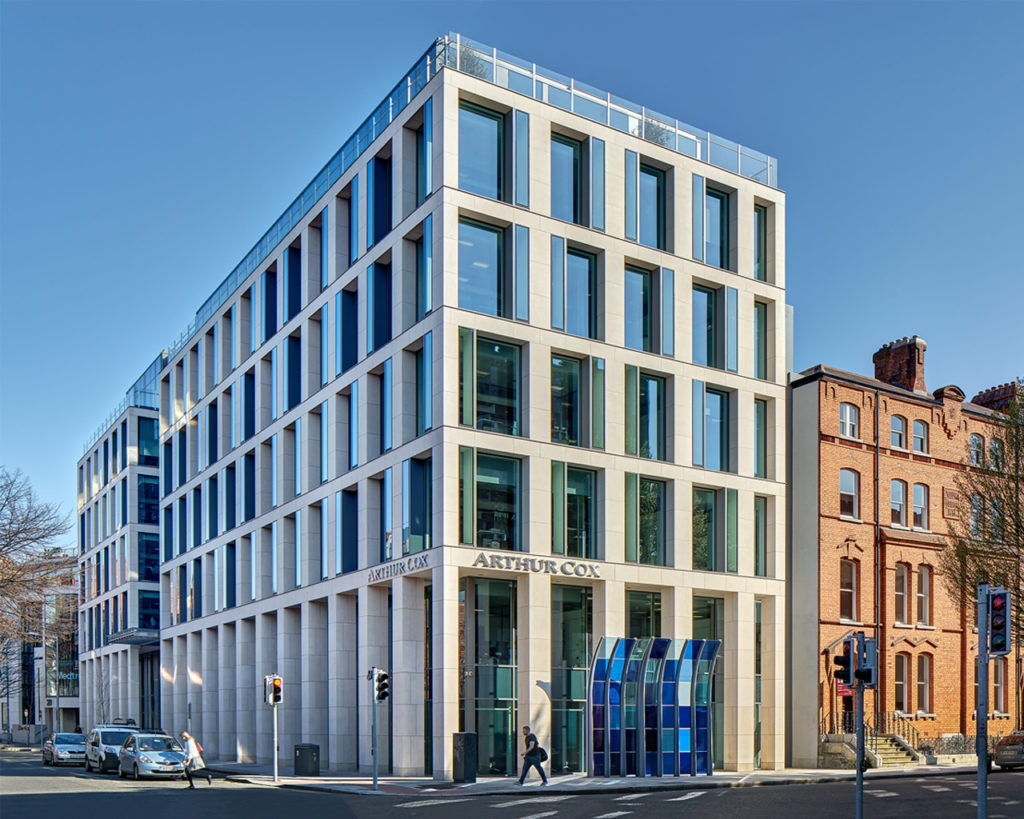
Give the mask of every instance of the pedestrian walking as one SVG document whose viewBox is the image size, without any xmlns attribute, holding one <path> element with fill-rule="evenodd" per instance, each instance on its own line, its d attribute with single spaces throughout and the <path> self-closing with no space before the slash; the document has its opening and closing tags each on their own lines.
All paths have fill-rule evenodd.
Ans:
<svg viewBox="0 0 1024 819">
<path fill-rule="evenodd" d="M 542 779 L 542 785 L 547 785 L 547 779 L 541 764 L 548 759 L 547 753 L 539 744 L 535 735 L 530 730 L 528 725 L 522 728 L 526 750 L 521 754 L 523 761 L 522 773 L 519 779 L 519 784 L 523 785 L 531 767 L 536 767 Z"/>
<path fill-rule="evenodd" d="M 180 735 L 181 742 L 185 751 L 184 769 L 185 775 L 189 782 L 189 788 L 194 789 L 193 775 L 197 774 L 206 778 L 208 784 L 212 787 L 212 777 L 206 769 L 205 763 L 202 757 L 203 748 L 188 731 L 182 731 Z"/>
</svg>

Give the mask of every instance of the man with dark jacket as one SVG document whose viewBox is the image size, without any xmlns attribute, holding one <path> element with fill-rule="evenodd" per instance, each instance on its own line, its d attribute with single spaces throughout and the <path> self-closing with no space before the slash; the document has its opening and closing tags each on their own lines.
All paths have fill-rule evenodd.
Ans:
<svg viewBox="0 0 1024 819">
<path fill-rule="evenodd" d="M 539 745 L 536 737 L 530 730 L 530 726 L 523 726 L 522 731 L 525 738 L 525 743 L 526 749 L 522 755 L 524 760 L 521 777 L 519 779 L 519 784 L 523 785 L 530 768 L 535 766 L 542 778 L 542 785 L 547 785 L 547 779 L 541 764 L 544 758 L 543 750 Z"/>
</svg>

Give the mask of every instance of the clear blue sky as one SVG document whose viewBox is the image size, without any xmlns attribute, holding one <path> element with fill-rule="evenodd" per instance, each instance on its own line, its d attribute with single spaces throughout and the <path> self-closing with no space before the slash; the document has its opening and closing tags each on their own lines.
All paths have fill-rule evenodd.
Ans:
<svg viewBox="0 0 1024 819">
<path fill-rule="evenodd" d="M 926 376 L 929 389 L 955 382 L 970 395 L 1024 373 L 1022 344 L 1024 183 L 1024 3 L 525 3 L 133 2 L 5 2 L 0 3 L 2 221 L 0 229 L 0 463 L 25 471 L 42 497 L 75 509 L 74 468 L 83 444 L 149 362 L 184 329 L 198 307 L 434 38 L 450 29 L 778 157 L 788 208 L 788 301 L 797 308 L 796 363 L 798 370 L 821 363 L 870 374 L 872 353 L 888 340 L 916 333 L 928 340 Z"/>
</svg>

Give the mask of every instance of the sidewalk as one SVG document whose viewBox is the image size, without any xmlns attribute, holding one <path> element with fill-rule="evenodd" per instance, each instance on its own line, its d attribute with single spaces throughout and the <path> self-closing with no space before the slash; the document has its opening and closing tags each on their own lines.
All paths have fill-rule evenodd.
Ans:
<svg viewBox="0 0 1024 819">
<path fill-rule="evenodd" d="M 787 769 L 779 771 L 725 772 L 709 776 L 592 778 L 580 773 L 550 778 L 544 793 L 563 794 L 623 793 L 688 789 L 704 789 L 803 784 L 817 784 L 855 780 L 855 771 L 840 769 Z M 539 780 L 533 772 L 523 788 L 512 777 L 484 777 L 474 783 L 458 784 L 425 777 L 380 777 L 378 794 L 432 796 L 441 799 L 455 794 L 461 797 L 514 793 L 541 788 Z M 325 792 L 373 794 L 372 777 L 355 773 L 332 773 L 312 778 L 301 778 L 289 775 L 291 765 L 279 768 L 279 787 Z M 871 769 L 865 773 L 865 781 L 912 777 L 941 776 L 974 772 L 977 767 L 958 765 L 918 765 L 903 768 Z M 266 765 L 211 762 L 207 765 L 211 771 L 226 776 L 227 780 L 274 787 L 271 767 Z"/>
</svg>

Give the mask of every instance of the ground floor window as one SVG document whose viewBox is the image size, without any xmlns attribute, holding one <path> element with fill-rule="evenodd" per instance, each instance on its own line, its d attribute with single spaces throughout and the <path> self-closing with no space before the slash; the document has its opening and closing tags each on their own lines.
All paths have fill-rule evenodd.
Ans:
<svg viewBox="0 0 1024 819">
<path fill-rule="evenodd" d="M 552 774 L 585 771 L 586 682 L 592 645 L 592 592 L 591 588 L 559 585 L 551 586 L 551 639 L 552 653 L 550 769 Z"/>
</svg>

